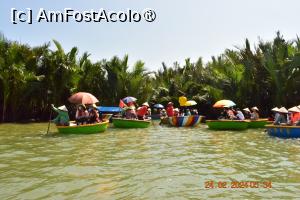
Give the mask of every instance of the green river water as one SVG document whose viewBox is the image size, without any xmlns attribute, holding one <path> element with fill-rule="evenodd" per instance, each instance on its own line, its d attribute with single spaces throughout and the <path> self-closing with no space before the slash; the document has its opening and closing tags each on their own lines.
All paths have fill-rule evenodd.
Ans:
<svg viewBox="0 0 300 200">
<path fill-rule="evenodd" d="M 49 135 L 45 135 L 47 123 L 33 124 L 0 124 L 0 199 L 144 199 L 269 199 L 300 199 L 300 140 L 280 139 L 268 136 L 263 129 L 241 131 L 243 132 L 219 131 L 211 131 L 204 125 L 194 128 L 175 128 L 159 126 L 156 122 L 150 128 L 129 130 L 110 128 L 105 133 L 86 135 L 60 135 L 56 133 L 55 125 L 51 127 Z M 231 188 L 232 181 L 258 181 L 258 188 Z M 214 181 L 214 188 L 205 188 L 207 181 Z M 219 188 L 218 181 L 226 182 L 226 188 Z M 272 188 L 263 188 L 264 181 L 271 183 Z"/>
</svg>

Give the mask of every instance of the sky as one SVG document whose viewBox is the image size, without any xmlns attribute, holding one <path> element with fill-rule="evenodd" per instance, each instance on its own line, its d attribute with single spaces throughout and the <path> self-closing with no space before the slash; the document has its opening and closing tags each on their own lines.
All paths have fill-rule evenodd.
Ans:
<svg viewBox="0 0 300 200">
<path fill-rule="evenodd" d="M 59 40 L 66 52 L 75 46 L 79 48 L 79 56 L 86 51 L 91 54 L 90 58 L 94 61 L 111 58 L 116 55 L 122 58 L 125 54 L 129 54 L 129 62 L 131 66 L 138 60 L 144 61 L 147 70 L 155 70 L 160 68 L 163 61 L 170 67 L 175 61 L 183 64 L 186 57 L 195 62 L 201 56 L 206 63 L 212 56 L 221 54 L 227 47 L 233 49 L 237 46 L 242 47 L 247 37 L 252 45 L 257 43 L 259 38 L 265 41 L 273 39 L 278 29 L 286 39 L 293 39 L 300 34 L 300 28 L 299 24 L 300 14 L 299 10 L 300 1 L 294 0 L 189 0 L 182 1 L 176 0 L 116 0 L 112 1 L 96 0 L 45 0 L 41 1 L 33 0 L 22 1 L 18 0 L 5 0 L 0 7 L 0 30 L 9 40 L 14 40 L 34 46 L 40 45 L 53 39 Z M 98 10 L 102 8 L 108 11 L 127 11 L 127 9 L 142 11 L 147 8 L 151 8 L 157 14 L 154 22 L 143 21 L 138 23 L 123 22 L 79 23 L 74 22 L 62 23 L 50 23 L 33 21 L 33 24 L 19 23 L 14 25 L 11 21 L 11 8 L 23 11 L 31 7 L 35 18 L 40 8 L 50 11 L 63 11 L 65 7 L 81 11 Z M 53 42 L 51 48 L 55 48 Z"/>
</svg>

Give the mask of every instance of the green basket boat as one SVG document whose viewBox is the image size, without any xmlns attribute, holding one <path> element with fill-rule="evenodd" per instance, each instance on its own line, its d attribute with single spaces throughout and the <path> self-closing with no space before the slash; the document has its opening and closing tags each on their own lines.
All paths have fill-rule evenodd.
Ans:
<svg viewBox="0 0 300 200">
<path fill-rule="evenodd" d="M 259 119 L 257 120 L 244 120 L 249 122 L 248 127 L 249 128 L 265 128 L 263 127 L 269 123 L 268 120 L 269 119 Z"/>
<path fill-rule="evenodd" d="M 210 129 L 219 130 L 244 130 L 248 128 L 249 121 L 239 120 L 206 120 L 206 122 L 208 126 Z"/>
<path fill-rule="evenodd" d="M 112 121 L 115 127 L 120 128 L 146 128 L 150 126 L 151 122 L 150 118 L 149 120 L 135 120 L 119 118 L 112 118 Z"/>
<path fill-rule="evenodd" d="M 58 130 L 59 133 L 66 134 L 88 134 L 104 132 L 107 128 L 109 123 L 108 121 L 104 121 L 104 122 L 92 124 L 79 125 L 61 126 L 56 126 Z"/>
</svg>

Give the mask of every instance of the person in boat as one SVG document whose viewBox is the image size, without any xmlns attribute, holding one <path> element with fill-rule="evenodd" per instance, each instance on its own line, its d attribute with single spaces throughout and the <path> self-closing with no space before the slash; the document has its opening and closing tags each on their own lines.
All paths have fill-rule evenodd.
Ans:
<svg viewBox="0 0 300 200">
<path fill-rule="evenodd" d="M 236 115 L 235 117 L 234 112 L 232 108 L 227 108 L 226 112 L 229 119 L 231 120 L 235 120 L 236 119 Z"/>
<path fill-rule="evenodd" d="M 75 117 L 75 120 L 77 124 L 78 125 L 87 123 L 89 114 L 85 106 L 86 105 L 81 104 L 79 105 L 78 105 Z"/>
<path fill-rule="evenodd" d="M 296 106 L 288 109 L 289 113 L 289 117 L 288 122 L 289 125 L 293 125 L 297 124 L 298 121 L 300 121 L 300 109 Z"/>
<path fill-rule="evenodd" d="M 142 106 L 137 109 L 137 116 L 139 120 L 145 120 L 147 114 L 148 115 L 150 114 L 148 112 L 149 104 L 146 102 L 142 104 Z"/>
<path fill-rule="evenodd" d="M 51 105 L 52 109 L 59 114 L 57 116 L 55 119 L 51 120 L 53 122 L 57 125 L 60 126 L 69 126 L 70 122 L 70 119 L 68 114 L 68 110 L 65 105 L 61 106 L 57 108 L 52 104 Z"/>
<path fill-rule="evenodd" d="M 171 103 L 170 101 L 167 105 L 167 109 L 166 110 L 168 118 L 169 117 L 173 117 L 174 115 L 174 109 L 172 101 Z"/>
<path fill-rule="evenodd" d="M 184 117 L 185 115 L 185 109 L 183 108 L 179 108 L 179 111 L 177 116 Z"/>
<path fill-rule="evenodd" d="M 95 123 L 100 123 L 102 121 L 99 114 L 97 107 L 94 103 L 90 108 L 89 111 L 89 121 L 88 121 L 90 124 Z"/>
<path fill-rule="evenodd" d="M 152 112 L 151 113 L 151 109 L 152 108 L 148 107 L 147 114 L 146 113 L 146 118 L 151 118 Z"/>
<path fill-rule="evenodd" d="M 256 106 L 251 108 L 252 111 L 250 119 L 253 120 L 258 120 L 259 118 L 259 113 L 258 115 L 259 110 Z"/>
<path fill-rule="evenodd" d="M 228 119 L 227 112 L 227 108 L 224 108 L 222 112 L 221 112 L 219 117 L 218 118 L 219 120 L 224 119 Z"/>
<path fill-rule="evenodd" d="M 162 109 L 160 113 L 161 117 L 166 117 L 167 115 L 166 110 L 164 109 Z"/>
<path fill-rule="evenodd" d="M 137 117 L 134 104 L 133 102 L 129 102 L 128 105 L 129 106 L 124 109 L 126 109 L 125 113 L 126 119 L 136 119 Z"/>
<path fill-rule="evenodd" d="M 275 120 L 273 124 L 275 125 L 286 124 L 287 122 L 287 118 L 288 110 L 284 107 L 280 107 L 282 108 L 278 109 L 278 113 L 279 113 L 278 117 L 275 117 Z"/>
<path fill-rule="evenodd" d="M 191 116 L 191 114 L 190 109 L 186 109 L 185 116 Z"/>
<path fill-rule="evenodd" d="M 244 108 L 243 111 L 244 111 L 244 115 L 245 119 L 250 119 L 251 117 L 251 112 L 249 108 Z"/>
<path fill-rule="evenodd" d="M 270 117 L 269 116 L 268 121 L 273 121 L 273 122 L 278 118 L 280 114 L 278 112 L 279 108 L 277 107 L 275 107 L 271 109 L 272 113 Z"/>
<path fill-rule="evenodd" d="M 237 120 L 245 120 L 244 114 L 242 112 L 238 107 L 236 110 L 237 115 L 236 113 Z"/>
<path fill-rule="evenodd" d="M 174 111 L 174 116 L 178 116 L 176 117 L 180 116 L 180 113 L 179 108 L 175 108 Z"/>
<path fill-rule="evenodd" d="M 192 115 L 198 115 L 198 110 L 197 109 L 193 109 L 191 112 Z"/>
</svg>

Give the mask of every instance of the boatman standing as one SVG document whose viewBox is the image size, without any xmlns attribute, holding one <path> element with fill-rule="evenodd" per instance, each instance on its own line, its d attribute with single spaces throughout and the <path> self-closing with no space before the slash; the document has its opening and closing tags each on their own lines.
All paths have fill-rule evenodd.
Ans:
<svg viewBox="0 0 300 200">
<path fill-rule="evenodd" d="M 58 114 L 56 118 L 52 120 L 56 125 L 61 126 L 69 126 L 70 119 L 69 118 L 68 111 L 65 105 L 61 106 L 57 108 L 52 104 L 51 105 L 53 110 L 57 112 Z"/>
</svg>

